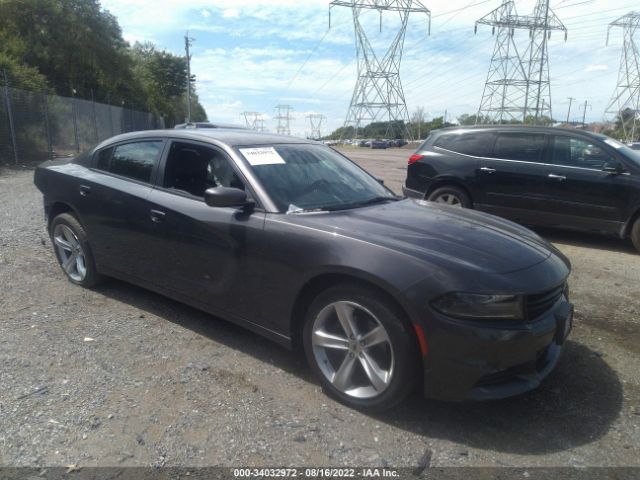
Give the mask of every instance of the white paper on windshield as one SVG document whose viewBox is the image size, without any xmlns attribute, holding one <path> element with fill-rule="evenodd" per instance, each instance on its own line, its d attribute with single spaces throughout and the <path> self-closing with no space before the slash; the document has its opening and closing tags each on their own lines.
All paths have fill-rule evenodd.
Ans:
<svg viewBox="0 0 640 480">
<path fill-rule="evenodd" d="M 617 141 L 613 139 L 609 139 L 609 138 L 604 140 L 607 144 L 617 149 L 618 149 L 624 146 L 624 145 Z"/>
<path fill-rule="evenodd" d="M 247 160 L 251 166 L 278 164 L 286 164 L 283 159 L 273 147 L 262 147 L 260 148 L 248 148 L 240 149 L 240 151 Z"/>
</svg>

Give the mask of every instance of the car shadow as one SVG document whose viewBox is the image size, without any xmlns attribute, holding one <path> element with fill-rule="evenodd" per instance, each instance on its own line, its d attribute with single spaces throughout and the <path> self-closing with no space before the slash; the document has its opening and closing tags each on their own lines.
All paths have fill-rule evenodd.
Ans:
<svg viewBox="0 0 640 480">
<path fill-rule="evenodd" d="M 387 412 L 370 416 L 376 420 L 427 438 L 438 438 L 477 448 L 511 453 L 537 455 L 562 451 L 593 442 L 605 435 L 620 413 L 623 402 L 623 387 L 615 372 L 598 353 L 578 342 L 568 341 L 557 368 L 537 390 L 514 398 L 489 402 L 470 402 L 454 403 L 425 400 L 417 392 L 400 405 Z M 96 289 L 99 293 L 147 312 L 288 372 L 311 384 L 318 384 L 307 366 L 302 352 L 287 350 L 245 329 L 165 297 L 117 280 L 109 280 Z"/>
<path fill-rule="evenodd" d="M 541 236 L 552 243 L 557 243 L 581 247 L 625 253 L 638 254 L 632 244 L 630 239 L 622 239 L 610 236 L 593 233 L 538 227 L 530 227 Z"/>
</svg>

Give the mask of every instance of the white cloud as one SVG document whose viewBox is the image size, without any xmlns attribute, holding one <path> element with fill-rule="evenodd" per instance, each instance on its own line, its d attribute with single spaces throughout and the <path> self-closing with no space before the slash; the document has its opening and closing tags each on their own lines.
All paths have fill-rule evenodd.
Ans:
<svg viewBox="0 0 640 480">
<path fill-rule="evenodd" d="M 299 112 L 315 111 L 327 115 L 327 128 L 332 129 L 342 124 L 356 79 L 355 50 L 351 17 L 348 8 L 333 8 L 332 27 L 327 36 L 329 0 L 106 0 L 101 3 L 116 15 L 128 40 L 154 40 L 161 46 L 181 55 L 183 46 L 182 36 L 187 28 L 195 39 L 193 50 L 193 70 L 197 77 L 198 92 L 212 119 L 235 121 L 244 109 L 273 114 L 273 106 L 280 102 L 291 102 Z M 475 111 L 479 105 L 495 40 L 489 27 L 481 25 L 476 36 L 473 31 L 474 22 L 497 6 L 497 2 L 480 2 L 469 8 L 469 0 L 449 0 L 446 5 L 441 2 L 424 2 L 433 12 L 431 36 L 427 37 L 427 18 L 414 14 L 409 21 L 401 71 L 409 112 L 421 104 L 434 116 L 441 116 L 446 109 L 450 118 Z M 588 100 L 593 106 L 587 115 L 595 119 L 601 116 L 615 86 L 621 45 L 621 30 L 612 35 L 609 48 L 604 46 L 607 24 L 633 8 L 633 2 L 629 0 L 613 5 L 610 1 L 599 0 L 574 6 L 555 0 L 551 3 L 561 7 L 555 11 L 569 29 L 568 42 L 554 32 L 549 49 L 555 117 L 563 118 L 568 106 L 567 96 L 575 97 L 578 103 Z M 378 28 L 378 17 L 374 11 L 364 23 L 369 26 L 371 41 L 377 45 L 388 43 L 394 33 L 394 15 L 384 15 L 382 34 Z M 536 0 L 521 0 L 517 4 L 519 14 L 530 14 Z M 296 118 L 293 129 L 302 132 L 309 129 L 301 112 Z M 526 40 L 527 32 L 519 30 L 516 34 Z M 275 130 L 274 121 L 269 121 L 271 129 Z"/>
<path fill-rule="evenodd" d="M 231 9 L 227 9 L 223 10 L 222 15 L 223 18 L 236 18 L 240 16 L 240 12 L 236 9 L 230 8 Z"/>
</svg>

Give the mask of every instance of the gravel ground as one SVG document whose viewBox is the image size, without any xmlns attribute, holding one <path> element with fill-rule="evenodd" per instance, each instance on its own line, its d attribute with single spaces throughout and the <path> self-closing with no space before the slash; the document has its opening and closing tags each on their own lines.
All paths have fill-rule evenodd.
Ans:
<svg viewBox="0 0 640 480">
<path fill-rule="evenodd" d="M 110 279 L 95 290 L 85 290 L 68 283 L 56 263 L 43 222 L 40 194 L 32 184 L 32 171 L 1 170 L 0 181 L 0 465 L 166 466 L 303 466 L 519 466 L 640 466 L 638 451 L 640 443 L 640 258 L 626 242 L 592 236 L 541 231 L 572 259 L 574 269 L 571 284 L 576 310 L 576 325 L 557 370 L 537 391 L 511 400 L 473 404 L 450 404 L 423 400 L 417 395 L 385 415 L 370 416 L 348 409 L 325 396 L 305 366 L 302 356 L 211 316 L 131 285 Z M 349 155 L 399 191 L 408 150 L 370 151 L 348 150 Z"/>
</svg>

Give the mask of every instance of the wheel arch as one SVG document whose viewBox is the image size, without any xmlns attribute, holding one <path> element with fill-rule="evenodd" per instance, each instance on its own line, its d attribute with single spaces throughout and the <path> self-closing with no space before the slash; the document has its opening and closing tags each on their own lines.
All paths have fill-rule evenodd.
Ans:
<svg viewBox="0 0 640 480">
<path fill-rule="evenodd" d="M 293 348 L 300 348 L 302 344 L 302 331 L 304 327 L 304 320 L 307 310 L 313 301 L 321 292 L 339 283 L 349 283 L 365 287 L 374 291 L 396 307 L 406 325 L 410 330 L 415 342 L 416 348 L 420 351 L 422 346 L 414 329 L 417 324 L 416 315 L 412 310 L 410 306 L 400 298 L 399 293 L 393 287 L 372 279 L 363 272 L 349 272 L 329 272 L 321 273 L 307 280 L 296 296 L 290 315 L 290 329 Z"/>
<path fill-rule="evenodd" d="M 81 225 L 83 224 L 80 217 L 76 211 L 72 206 L 65 202 L 61 201 L 55 201 L 48 205 L 45 209 L 46 214 L 47 218 L 47 230 L 50 231 L 51 223 L 54 218 L 63 213 L 72 213 Z"/>
<path fill-rule="evenodd" d="M 462 180 L 458 178 L 454 177 L 443 177 L 439 178 L 436 178 L 429 186 L 424 196 L 425 200 L 428 197 L 437 189 L 448 186 L 454 186 L 464 191 L 473 205 L 474 201 L 474 196 L 472 192 L 466 183 Z"/>
</svg>

